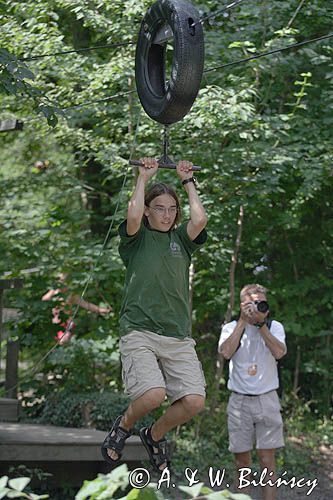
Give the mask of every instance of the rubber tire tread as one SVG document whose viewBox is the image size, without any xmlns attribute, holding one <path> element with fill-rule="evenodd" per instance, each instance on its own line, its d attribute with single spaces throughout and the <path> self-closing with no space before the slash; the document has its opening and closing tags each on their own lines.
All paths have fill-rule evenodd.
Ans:
<svg viewBox="0 0 333 500">
<path fill-rule="evenodd" d="M 184 0 L 159 0 L 150 7 L 143 19 L 137 42 L 135 71 L 137 92 L 142 105 L 149 117 L 162 124 L 169 125 L 181 120 L 191 109 L 199 90 L 203 73 L 204 59 L 204 41 L 202 27 L 200 23 L 191 29 L 189 25 L 190 21 L 196 23 L 199 19 L 199 13 L 193 5 Z M 166 87 L 164 83 L 165 51 L 161 45 L 151 44 L 157 32 L 165 24 L 169 25 L 173 31 L 174 53 L 170 79 Z"/>
</svg>

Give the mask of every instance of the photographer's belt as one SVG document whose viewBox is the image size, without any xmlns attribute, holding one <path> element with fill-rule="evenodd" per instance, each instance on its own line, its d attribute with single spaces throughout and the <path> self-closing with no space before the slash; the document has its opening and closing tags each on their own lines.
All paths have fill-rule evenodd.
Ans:
<svg viewBox="0 0 333 500">
<path fill-rule="evenodd" d="M 252 397 L 256 397 L 264 395 L 274 391 L 276 391 L 276 389 L 273 389 L 264 393 L 258 394 L 247 394 L 236 392 L 237 391 L 232 391 L 232 393 L 243 396 Z"/>
</svg>

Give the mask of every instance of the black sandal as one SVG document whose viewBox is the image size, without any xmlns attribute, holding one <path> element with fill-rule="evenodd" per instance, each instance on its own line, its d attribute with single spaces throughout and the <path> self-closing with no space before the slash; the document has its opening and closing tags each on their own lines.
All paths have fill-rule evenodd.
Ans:
<svg viewBox="0 0 333 500">
<path fill-rule="evenodd" d="M 141 440 L 146 449 L 149 456 L 150 462 L 154 468 L 159 474 L 164 470 L 159 467 L 165 463 L 167 468 L 170 468 L 170 461 L 169 444 L 165 438 L 158 441 L 153 440 L 151 433 L 151 428 L 143 427 L 139 432 Z"/>
<path fill-rule="evenodd" d="M 101 447 L 101 452 L 104 459 L 110 464 L 114 465 L 120 462 L 122 451 L 124 447 L 126 439 L 133 433 L 119 426 L 123 415 L 119 415 L 115 421 L 110 431 L 106 437 Z M 107 452 L 108 448 L 116 452 L 118 456 L 116 459 L 112 459 Z"/>
</svg>

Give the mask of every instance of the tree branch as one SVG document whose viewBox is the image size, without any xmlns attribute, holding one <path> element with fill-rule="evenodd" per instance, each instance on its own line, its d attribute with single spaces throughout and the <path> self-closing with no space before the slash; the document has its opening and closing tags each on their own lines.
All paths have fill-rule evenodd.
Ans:
<svg viewBox="0 0 333 500">
<path fill-rule="evenodd" d="M 305 0 L 301 0 L 301 1 L 292 17 L 288 23 L 287 25 L 287 29 L 289 29 L 290 28 L 292 24 L 302 7 L 305 2 Z"/>
</svg>

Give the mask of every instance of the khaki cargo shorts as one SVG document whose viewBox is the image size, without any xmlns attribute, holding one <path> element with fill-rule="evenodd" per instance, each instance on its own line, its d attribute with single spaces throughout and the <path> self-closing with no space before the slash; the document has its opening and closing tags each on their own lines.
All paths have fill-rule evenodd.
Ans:
<svg viewBox="0 0 333 500">
<path fill-rule="evenodd" d="M 229 447 L 229 451 L 236 453 L 240 453 L 252 450 L 255 441 L 257 449 L 275 449 L 284 446 L 282 417 L 280 412 L 281 408 L 277 393 L 275 390 L 259 396 L 251 396 L 241 395 L 233 392 L 230 396 L 227 409 L 228 419 Z"/>
<path fill-rule="evenodd" d="M 120 349 L 122 365 L 122 376 L 126 392 L 133 401 L 152 388 L 165 388 L 168 399 L 172 403 L 185 396 L 195 394 L 205 396 L 205 380 L 201 364 L 197 356 L 195 349 L 196 342 L 191 338 L 181 339 L 159 335 L 151 332 L 133 331 L 120 338 Z"/>
</svg>

